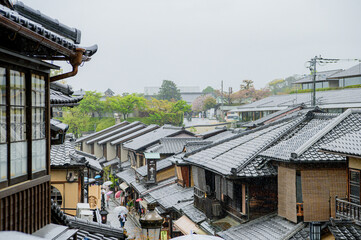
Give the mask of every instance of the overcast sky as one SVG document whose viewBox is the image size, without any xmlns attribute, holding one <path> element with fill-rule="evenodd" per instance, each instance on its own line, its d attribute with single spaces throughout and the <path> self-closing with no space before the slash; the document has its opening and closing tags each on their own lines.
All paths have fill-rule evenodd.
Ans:
<svg viewBox="0 0 361 240">
<path fill-rule="evenodd" d="M 264 87 L 268 81 L 278 78 L 283 78 L 295 74 L 309 74 L 304 63 L 317 54 L 327 58 L 361 58 L 361 33 L 360 29 L 361 15 L 361 1 L 357 0 L 340 1 L 336 0 L 214 0 L 112 0 L 105 1 L 85 0 L 63 0 L 59 1 L 37 0 L 23 0 L 24 3 L 50 16 L 71 27 L 79 28 L 82 32 L 81 46 L 89 46 L 97 43 L 99 48 L 92 60 L 80 68 L 78 75 L 67 81 L 75 89 L 104 91 L 110 87 L 115 93 L 130 92 L 143 92 L 145 86 L 160 86 L 163 79 L 172 80 L 179 86 L 198 86 L 202 89 L 209 85 L 219 90 L 221 80 L 224 80 L 224 88 L 232 87 L 237 92 L 242 79 L 254 80 L 256 88 Z M 346 68 L 358 63 L 344 62 L 340 64 L 331 64 L 317 68 L 320 70 Z M 64 70 L 69 71 L 71 67 L 65 64 Z"/>
</svg>

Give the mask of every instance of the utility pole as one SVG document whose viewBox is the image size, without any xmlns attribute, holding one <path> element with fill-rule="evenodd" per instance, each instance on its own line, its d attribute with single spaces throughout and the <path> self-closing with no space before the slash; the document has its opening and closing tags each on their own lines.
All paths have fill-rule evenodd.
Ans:
<svg viewBox="0 0 361 240">
<path fill-rule="evenodd" d="M 312 78 L 312 84 L 311 101 L 311 106 L 314 107 L 316 106 L 316 73 L 317 73 L 316 69 L 316 65 L 319 64 L 336 63 L 340 61 L 359 61 L 360 63 L 360 59 L 337 59 L 323 58 L 320 56 L 316 56 L 309 61 L 308 62 L 309 66 L 307 67 L 310 69 Z"/>
<path fill-rule="evenodd" d="M 316 65 L 318 58 L 316 55 L 315 57 L 311 59 L 310 64 L 310 69 L 313 81 L 312 84 L 312 91 L 311 98 L 312 96 L 311 106 L 314 107 L 316 106 Z"/>
<path fill-rule="evenodd" d="M 223 80 L 221 80 L 221 114 L 222 122 L 224 120 L 223 105 Z"/>
</svg>

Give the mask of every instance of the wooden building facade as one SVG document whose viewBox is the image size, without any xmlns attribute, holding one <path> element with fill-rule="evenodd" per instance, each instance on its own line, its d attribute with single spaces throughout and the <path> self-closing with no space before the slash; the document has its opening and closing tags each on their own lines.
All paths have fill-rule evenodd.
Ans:
<svg viewBox="0 0 361 240">
<path fill-rule="evenodd" d="M 83 61 L 87 61 L 96 50 L 96 45 L 92 48 L 78 48 L 74 43 L 80 43 L 80 31 L 73 29 L 73 36 L 64 36 L 63 30 L 48 30 L 49 26 L 55 22 L 51 19 L 43 15 L 39 18 L 32 18 L 31 14 L 34 10 L 24 5 L 4 0 L 0 2 L 0 231 L 19 231 L 27 233 L 32 233 L 50 223 L 50 127 L 50 82 L 73 76 L 77 73 L 77 68 Z M 72 72 L 50 77 L 50 70 L 60 68 L 44 60 L 68 60 L 74 68 Z"/>
</svg>

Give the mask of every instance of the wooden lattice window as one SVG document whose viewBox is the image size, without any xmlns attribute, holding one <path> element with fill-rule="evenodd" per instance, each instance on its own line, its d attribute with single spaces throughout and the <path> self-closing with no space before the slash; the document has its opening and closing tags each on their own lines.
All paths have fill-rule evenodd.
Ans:
<svg viewBox="0 0 361 240">
<path fill-rule="evenodd" d="M 350 169 L 349 172 L 349 194 L 350 202 L 357 203 L 355 204 L 360 204 L 360 170 L 356 170 Z"/>
</svg>

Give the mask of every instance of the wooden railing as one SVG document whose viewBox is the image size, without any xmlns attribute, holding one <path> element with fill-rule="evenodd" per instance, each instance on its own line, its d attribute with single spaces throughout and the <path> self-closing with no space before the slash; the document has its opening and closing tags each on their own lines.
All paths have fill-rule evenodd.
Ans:
<svg viewBox="0 0 361 240">
<path fill-rule="evenodd" d="M 343 199 L 340 199 L 336 197 L 335 202 L 336 217 L 342 218 L 355 220 L 356 221 L 361 222 L 361 205 L 355 204 Z"/>
</svg>

